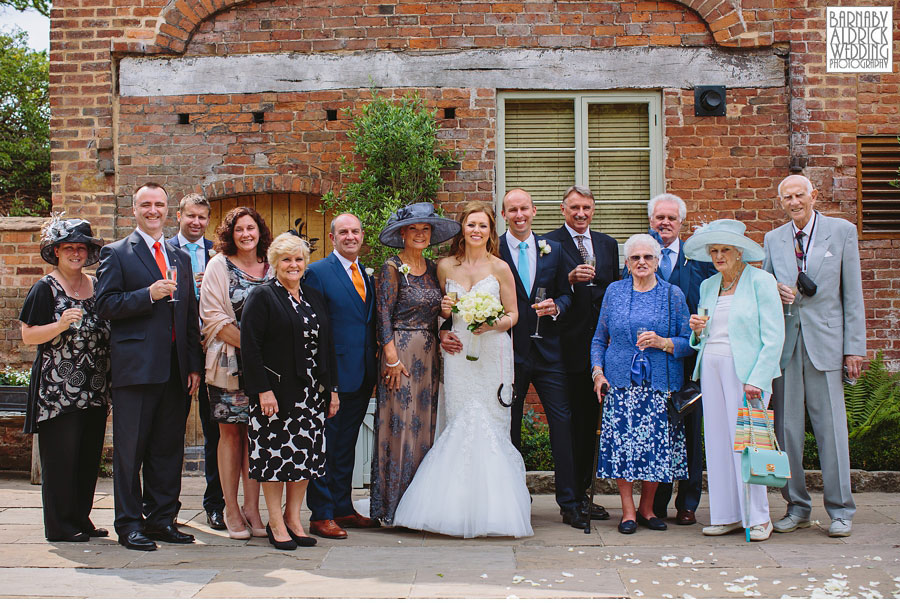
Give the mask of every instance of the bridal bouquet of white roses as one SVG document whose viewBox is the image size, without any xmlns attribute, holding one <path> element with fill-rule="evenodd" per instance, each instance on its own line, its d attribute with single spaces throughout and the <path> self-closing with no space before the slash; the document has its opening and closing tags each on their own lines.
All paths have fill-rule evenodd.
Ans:
<svg viewBox="0 0 900 603">
<path fill-rule="evenodd" d="M 463 321 L 467 323 L 467 329 L 473 332 L 483 324 L 493 326 L 495 322 L 507 314 L 501 302 L 494 296 L 488 293 L 476 292 L 465 293 L 452 307 L 452 312 L 460 314 Z M 466 354 L 468 360 L 477 360 L 479 356 L 479 338 L 473 333 Z"/>
</svg>

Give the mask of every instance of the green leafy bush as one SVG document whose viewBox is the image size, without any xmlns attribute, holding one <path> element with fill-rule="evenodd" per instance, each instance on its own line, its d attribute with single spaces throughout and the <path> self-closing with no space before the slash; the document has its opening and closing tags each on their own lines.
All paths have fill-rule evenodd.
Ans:
<svg viewBox="0 0 900 603">
<path fill-rule="evenodd" d="M 8 364 L 4 369 L 0 370 L 0 385 L 7 386 L 27 386 L 30 382 L 30 371 L 22 370 L 14 370 Z"/>
<path fill-rule="evenodd" d="M 867 470 L 900 470 L 900 374 L 890 372 L 884 363 L 883 352 L 879 351 L 854 385 L 845 385 L 844 390 L 849 436 L 850 467 Z M 818 454 L 811 428 L 808 424 L 804 452 L 804 468 L 819 468 Z"/>
<path fill-rule="evenodd" d="M 348 136 L 354 144 L 355 161 L 341 156 L 341 173 L 355 178 L 346 184 L 337 192 L 331 191 L 323 196 L 322 209 L 336 213 L 350 212 L 360 217 L 366 235 L 362 258 L 363 262 L 377 270 L 396 250 L 381 245 L 377 238 L 392 212 L 400 207 L 421 201 L 434 202 L 443 182 L 440 172 L 458 160 L 455 152 L 443 149 L 437 136 L 439 128 L 436 118 L 436 109 L 428 109 L 423 100 L 413 93 L 393 102 L 373 91 L 373 98 L 354 119 Z M 345 109 L 345 115 L 352 116 L 350 109 Z"/>
<path fill-rule="evenodd" d="M 552 471 L 554 466 L 550 443 L 549 430 L 547 425 L 536 421 L 536 415 L 533 410 L 529 410 L 523 415 L 521 439 L 522 453 L 527 471 Z"/>
</svg>

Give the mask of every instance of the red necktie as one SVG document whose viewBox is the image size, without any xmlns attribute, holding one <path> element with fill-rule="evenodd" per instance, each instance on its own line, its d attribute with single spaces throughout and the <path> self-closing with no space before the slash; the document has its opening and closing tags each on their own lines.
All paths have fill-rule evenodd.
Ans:
<svg viewBox="0 0 900 603">
<path fill-rule="evenodd" d="M 166 271 L 166 264 L 165 259 L 161 250 L 161 245 L 157 240 L 153 245 L 155 260 L 160 271 L 161 276 L 165 279 Z"/>
</svg>

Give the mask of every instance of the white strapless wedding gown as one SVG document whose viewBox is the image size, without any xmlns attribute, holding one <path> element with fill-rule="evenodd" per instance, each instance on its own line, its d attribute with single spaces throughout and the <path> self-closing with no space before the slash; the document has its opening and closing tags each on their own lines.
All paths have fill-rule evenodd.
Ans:
<svg viewBox="0 0 900 603">
<path fill-rule="evenodd" d="M 502 382 L 504 402 L 510 401 L 514 370 L 511 338 L 505 333 L 490 331 L 478 336 L 481 340 L 480 359 L 476 361 L 467 360 L 464 352 L 451 355 L 444 352 L 444 397 L 446 425 L 424 458 L 396 510 L 393 525 L 468 538 L 480 536 L 528 536 L 533 534 L 530 522 L 530 496 L 526 486 L 524 461 L 510 440 L 510 409 L 500 405 L 496 396 Z M 500 285 L 492 274 L 475 284 L 471 289 L 492 294 L 499 299 Z M 464 345 L 468 345 L 470 334 L 459 315 L 453 314 L 453 329 Z M 464 295 L 467 291 L 450 278 L 446 280 L 446 289 Z"/>
</svg>

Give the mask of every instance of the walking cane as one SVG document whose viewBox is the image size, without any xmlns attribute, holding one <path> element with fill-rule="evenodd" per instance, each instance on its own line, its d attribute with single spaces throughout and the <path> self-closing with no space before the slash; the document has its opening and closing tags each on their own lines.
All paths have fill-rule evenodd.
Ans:
<svg viewBox="0 0 900 603">
<path fill-rule="evenodd" d="M 601 433 L 603 408 L 602 403 L 599 411 L 596 430 L 592 470 L 591 484 L 586 526 L 584 530 L 585 534 L 591 534 L 591 510 L 593 506 L 597 473 L 597 469 L 599 457 L 599 440 Z M 604 384 L 601 388 L 601 396 L 605 397 L 609 389 L 608 384 Z"/>
</svg>

